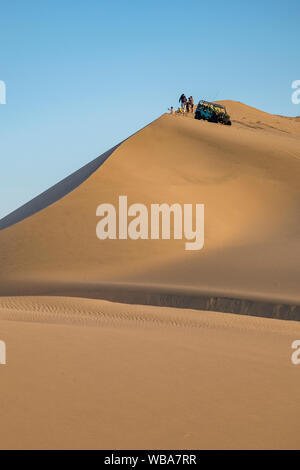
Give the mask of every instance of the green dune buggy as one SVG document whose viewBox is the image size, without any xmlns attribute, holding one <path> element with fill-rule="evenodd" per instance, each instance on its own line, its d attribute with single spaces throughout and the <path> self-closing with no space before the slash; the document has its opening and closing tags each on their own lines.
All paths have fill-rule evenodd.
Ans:
<svg viewBox="0 0 300 470">
<path fill-rule="evenodd" d="M 211 122 L 220 123 L 226 125 L 232 125 L 229 114 L 227 112 L 225 107 L 221 105 L 211 102 L 200 100 L 195 112 L 195 119 L 200 120 L 202 119 Z"/>
</svg>

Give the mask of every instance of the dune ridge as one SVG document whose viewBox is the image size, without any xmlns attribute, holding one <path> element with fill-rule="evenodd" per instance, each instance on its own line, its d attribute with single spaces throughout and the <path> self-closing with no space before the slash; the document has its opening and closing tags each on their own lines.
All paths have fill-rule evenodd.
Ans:
<svg viewBox="0 0 300 470">
<path fill-rule="evenodd" d="M 62 180 L 23 205 L 6 216 L 0 219 L 0 231 L 13 225 L 29 217 L 53 204 L 70 193 L 88 179 L 110 156 L 120 145 L 135 134 L 134 134 L 113 147 Z"/>
<path fill-rule="evenodd" d="M 27 297 L 36 296 L 59 296 L 63 298 L 71 297 L 104 300 L 117 303 L 142 305 L 146 306 L 169 307 L 183 309 L 194 309 L 220 312 L 285 320 L 300 321 L 300 304 L 274 296 L 269 299 L 264 296 L 260 298 L 256 293 L 252 295 L 246 291 L 243 298 L 241 291 L 229 297 L 225 289 L 223 296 L 220 291 L 213 292 L 203 289 L 195 289 L 179 286 L 168 286 L 119 282 L 99 283 L 59 282 L 44 281 L 45 282 L 24 282 L 16 288 L 16 282 L 6 283 L 0 289 L 0 296 L 23 296 Z"/>
</svg>

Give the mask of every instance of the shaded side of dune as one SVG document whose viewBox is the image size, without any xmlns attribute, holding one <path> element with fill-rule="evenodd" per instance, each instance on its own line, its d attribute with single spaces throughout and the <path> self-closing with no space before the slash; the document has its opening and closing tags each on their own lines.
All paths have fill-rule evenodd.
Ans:
<svg viewBox="0 0 300 470">
<path fill-rule="evenodd" d="M 51 282 L 35 282 L 21 283 L 11 282 L 3 283 L 0 287 L 0 296 L 53 296 L 98 299 L 127 304 L 144 305 L 202 310 L 236 314 L 295 321 L 300 321 L 300 308 L 299 304 L 265 298 L 258 298 L 247 296 L 243 297 L 223 295 L 215 292 L 196 291 L 188 288 L 182 288 L 163 286 L 136 285 L 123 283 L 90 283 L 68 282 Z"/>
</svg>

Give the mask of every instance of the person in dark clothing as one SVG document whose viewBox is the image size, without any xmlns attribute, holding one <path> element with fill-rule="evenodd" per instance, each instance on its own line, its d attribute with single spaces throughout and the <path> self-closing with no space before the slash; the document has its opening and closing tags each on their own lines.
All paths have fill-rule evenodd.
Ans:
<svg viewBox="0 0 300 470">
<path fill-rule="evenodd" d="M 187 100 L 186 96 L 183 94 L 182 94 L 179 99 L 179 103 L 181 104 L 181 107 L 185 113 L 186 108 Z"/>
</svg>

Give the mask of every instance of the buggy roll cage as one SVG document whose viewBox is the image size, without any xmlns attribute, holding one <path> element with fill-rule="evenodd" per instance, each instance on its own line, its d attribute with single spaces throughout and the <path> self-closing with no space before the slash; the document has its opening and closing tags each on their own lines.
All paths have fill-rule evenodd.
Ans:
<svg viewBox="0 0 300 470">
<path fill-rule="evenodd" d="M 225 106 L 223 106 L 219 104 L 211 102 L 206 101 L 204 100 L 200 100 L 198 104 L 198 105 L 202 105 L 214 107 L 224 110 L 225 113 L 227 113 Z"/>
</svg>

